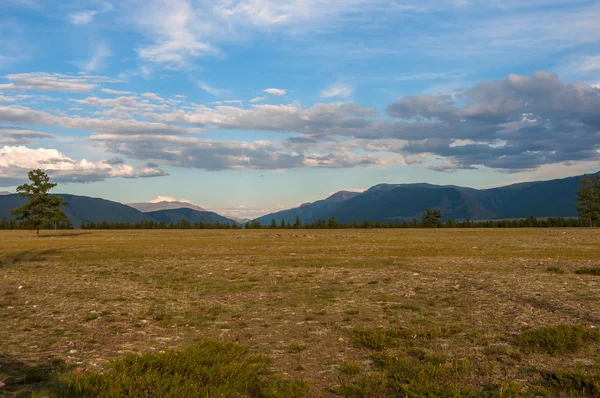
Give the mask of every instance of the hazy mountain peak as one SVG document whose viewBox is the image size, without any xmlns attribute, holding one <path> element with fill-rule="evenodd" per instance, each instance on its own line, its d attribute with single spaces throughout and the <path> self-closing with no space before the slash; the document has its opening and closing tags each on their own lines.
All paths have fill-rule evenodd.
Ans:
<svg viewBox="0 0 600 398">
<path fill-rule="evenodd" d="M 192 209 L 198 211 L 206 211 L 206 209 L 195 205 L 188 201 L 184 200 L 177 200 L 173 198 L 165 196 L 158 196 L 158 197 L 148 202 L 136 203 L 132 203 L 126 204 L 142 212 L 146 213 L 163 210 L 168 210 L 179 209 L 183 208 Z"/>
<path fill-rule="evenodd" d="M 339 191 L 326 198 L 325 201 L 330 202 L 338 202 L 347 200 L 352 198 L 361 194 L 361 192 L 349 191 Z"/>
</svg>

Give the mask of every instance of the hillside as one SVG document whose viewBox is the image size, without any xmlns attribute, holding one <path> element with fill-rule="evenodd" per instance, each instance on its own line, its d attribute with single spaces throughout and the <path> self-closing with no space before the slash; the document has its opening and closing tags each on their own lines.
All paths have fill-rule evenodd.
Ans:
<svg viewBox="0 0 600 398">
<path fill-rule="evenodd" d="M 103 199 L 86 197 L 67 194 L 56 194 L 65 200 L 67 205 L 62 209 L 75 228 L 79 228 L 82 222 L 99 222 L 103 221 L 112 222 L 134 222 L 149 221 L 153 219 L 145 214 L 131 207 L 115 202 Z M 10 211 L 23 205 L 26 200 L 15 194 L 0 195 L 0 217 L 12 218 Z"/>
<path fill-rule="evenodd" d="M 444 219 L 465 220 L 465 219 L 478 220 L 522 218 L 531 216 L 538 217 L 577 217 L 576 205 L 576 193 L 581 176 L 553 180 L 530 182 L 489 189 L 478 189 L 454 186 L 443 186 L 420 183 L 414 184 L 378 184 L 362 193 L 353 193 L 341 192 L 323 200 L 263 216 L 257 220 L 266 225 L 274 217 L 278 222 L 282 218 L 291 223 L 298 215 L 304 224 L 334 216 L 340 222 L 360 222 L 364 220 L 384 222 L 410 220 L 420 217 L 426 208 L 436 208 L 441 210 Z"/>
<path fill-rule="evenodd" d="M 280 220 L 283 219 L 287 222 L 293 223 L 297 216 L 301 218 L 302 221 L 307 220 L 316 220 L 319 218 L 326 218 L 332 212 L 336 210 L 341 203 L 360 195 L 360 193 L 345 191 L 340 191 L 325 199 L 310 203 L 304 204 L 296 208 L 285 210 L 259 217 L 258 220 L 263 224 L 269 224 L 273 218 L 279 224 Z"/>
<path fill-rule="evenodd" d="M 145 213 L 148 216 L 157 221 L 163 221 L 167 223 L 176 223 L 180 221 L 185 220 L 192 224 L 198 222 L 215 224 L 214 223 L 218 222 L 222 224 L 232 224 L 236 221 L 222 216 L 216 213 L 207 211 L 199 211 L 187 208 L 181 208 L 179 209 L 175 209 L 163 210 Z"/>
</svg>

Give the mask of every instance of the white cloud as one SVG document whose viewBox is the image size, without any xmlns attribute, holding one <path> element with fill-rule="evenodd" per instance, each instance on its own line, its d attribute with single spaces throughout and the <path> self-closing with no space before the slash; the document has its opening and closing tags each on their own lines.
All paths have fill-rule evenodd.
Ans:
<svg viewBox="0 0 600 398">
<path fill-rule="evenodd" d="M 111 4 L 106 2 L 101 4 L 101 7 L 97 9 L 92 9 L 75 12 L 68 15 L 71 22 L 76 25 L 84 25 L 89 23 L 93 21 L 97 15 L 110 11 L 113 8 Z"/>
<path fill-rule="evenodd" d="M 287 92 L 288 91 L 284 89 L 272 88 L 268 88 L 263 91 L 266 93 L 277 96 L 282 96 L 286 94 Z"/>
<path fill-rule="evenodd" d="M 226 89 L 221 89 L 213 87 L 206 83 L 202 81 L 196 81 L 197 86 L 203 90 L 215 96 L 220 97 L 227 95 L 231 93 L 231 91 Z"/>
<path fill-rule="evenodd" d="M 141 96 L 152 100 L 159 101 L 164 101 L 164 99 L 156 94 L 154 93 L 150 93 L 149 92 L 141 94 Z"/>
<path fill-rule="evenodd" d="M 116 95 L 127 95 L 134 94 L 130 91 L 115 90 L 109 89 L 104 88 L 100 90 L 100 91 L 107 94 Z"/>
<path fill-rule="evenodd" d="M 39 168 L 45 170 L 54 180 L 72 182 L 90 182 L 115 177 L 126 177 L 130 178 L 136 176 L 134 169 L 130 165 L 122 164 L 114 166 L 101 162 L 92 162 L 85 159 L 75 160 L 55 149 L 48 149 L 42 148 L 34 149 L 23 146 L 5 146 L 0 149 L 0 185 L 4 180 L 13 181 L 17 179 L 25 179 L 29 170 Z"/>
<path fill-rule="evenodd" d="M 82 63 L 78 63 L 81 69 L 87 72 L 91 72 L 105 67 L 107 59 L 112 56 L 112 52 L 107 42 L 101 42 L 93 46 L 92 54 L 89 59 Z"/>
<path fill-rule="evenodd" d="M 166 176 L 169 174 L 168 173 L 162 170 L 157 164 L 153 163 L 147 163 L 145 166 L 140 169 L 137 175 L 137 176 L 142 178 L 155 177 Z"/>
<path fill-rule="evenodd" d="M 31 73 L 12 74 L 3 76 L 11 82 L 4 84 L 0 84 L 0 90 L 26 90 L 49 91 L 82 92 L 88 92 L 95 88 L 98 83 L 114 83 L 119 81 L 111 78 L 100 76 L 73 75 L 55 74 L 39 72 Z"/>
<path fill-rule="evenodd" d="M 186 0 L 151 0 L 143 4 L 143 10 L 135 21 L 154 39 L 154 44 L 142 46 L 137 51 L 140 58 L 151 62 L 168 64 L 174 67 L 179 67 L 185 64 L 188 58 L 197 57 L 201 55 L 219 53 L 210 44 L 202 39 L 205 26 L 199 18 L 190 2 Z"/>
<path fill-rule="evenodd" d="M 335 97 L 348 98 L 352 96 L 353 92 L 353 88 L 348 85 L 341 83 L 337 83 L 329 86 L 324 89 L 319 95 L 323 98 L 330 98 Z"/>
<path fill-rule="evenodd" d="M 261 96 L 257 97 L 256 97 L 250 100 L 250 103 L 257 103 L 265 100 L 265 97 L 259 97 Z"/>
<path fill-rule="evenodd" d="M 11 127 L 4 127 L 0 126 L 0 145 L 22 145 L 31 143 L 34 139 L 51 139 L 56 137 L 51 134 L 19 128 Z"/>
<path fill-rule="evenodd" d="M 108 133 L 127 134 L 174 134 L 172 135 L 198 133 L 198 129 L 188 129 L 161 123 L 156 123 L 140 121 L 132 119 L 105 119 L 89 118 L 74 116 L 57 116 L 41 111 L 34 110 L 26 107 L 12 106 L 0 106 L 0 122 L 30 125 L 54 125 L 69 128 Z"/>
<path fill-rule="evenodd" d="M 73 24 L 79 25 L 86 24 L 90 23 L 98 12 L 95 10 L 86 10 L 88 11 L 83 11 L 75 13 L 69 14 L 69 18 Z"/>
<path fill-rule="evenodd" d="M 188 200 L 184 199 L 176 199 L 172 197 L 166 196 L 161 196 L 159 195 L 154 199 L 147 202 L 147 203 L 151 203 L 170 202 L 179 202 L 192 204 L 192 202 Z"/>
</svg>

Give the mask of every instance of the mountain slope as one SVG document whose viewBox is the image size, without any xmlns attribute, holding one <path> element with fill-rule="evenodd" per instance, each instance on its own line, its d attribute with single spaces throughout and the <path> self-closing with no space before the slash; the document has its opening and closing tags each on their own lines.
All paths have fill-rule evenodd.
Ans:
<svg viewBox="0 0 600 398">
<path fill-rule="evenodd" d="M 308 220 L 316 220 L 319 218 L 327 218 L 331 212 L 335 211 L 339 204 L 360 195 L 360 193 L 347 191 L 340 191 L 325 199 L 311 203 L 307 203 L 295 208 L 281 211 L 263 216 L 257 219 L 263 224 L 270 224 L 271 220 L 274 218 L 279 226 L 281 218 L 287 222 L 292 223 L 295 221 L 296 217 L 300 217 L 301 221 L 304 222 Z"/>
<path fill-rule="evenodd" d="M 67 205 L 62 209 L 75 228 L 79 228 L 82 222 L 99 222 L 103 221 L 112 222 L 132 222 L 151 221 L 152 218 L 137 210 L 123 204 L 103 199 L 65 194 L 56 194 L 64 199 Z M 10 211 L 23 205 L 27 201 L 16 194 L 13 194 L 0 196 L 0 217 L 12 218 Z"/>
<path fill-rule="evenodd" d="M 208 211 L 201 207 L 194 205 L 190 203 L 177 201 L 162 201 L 160 202 L 152 203 L 148 202 L 138 203 L 128 203 L 127 205 L 145 213 L 163 210 L 170 210 L 183 208 L 187 208 L 192 209 L 198 211 Z"/>
<path fill-rule="evenodd" d="M 576 194 L 581 176 L 562 179 L 522 183 L 496 188 L 479 190 L 472 188 L 453 186 L 441 186 L 421 183 L 415 184 L 379 184 L 362 193 L 348 196 L 338 195 L 339 200 L 329 200 L 337 195 L 324 200 L 306 204 L 294 209 L 290 209 L 266 215 L 258 218 L 264 225 L 274 218 L 278 221 L 282 217 L 287 221 L 293 221 L 298 215 L 304 223 L 311 223 L 319 219 L 325 220 L 332 215 L 339 221 L 345 223 L 355 221 L 360 222 L 364 220 L 385 222 L 418 219 L 427 208 L 441 209 L 444 219 L 465 220 L 463 219 L 479 220 L 536 217 L 577 217 L 576 205 Z"/>
<path fill-rule="evenodd" d="M 163 221 L 167 223 L 176 223 L 180 221 L 185 220 L 192 224 L 196 222 L 209 223 L 213 224 L 217 222 L 224 224 L 232 224 L 236 222 L 216 213 L 207 211 L 199 211 L 187 208 L 181 208 L 179 209 L 170 209 L 144 213 L 146 215 L 159 222 Z"/>
</svg>

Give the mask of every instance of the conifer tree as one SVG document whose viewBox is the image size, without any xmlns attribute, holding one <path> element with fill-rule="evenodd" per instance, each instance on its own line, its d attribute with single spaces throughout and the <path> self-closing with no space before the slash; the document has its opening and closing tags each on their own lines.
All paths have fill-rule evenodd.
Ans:
<svg viewBox="0 0 600 398">
<path fill-rule="evenodd" d="M 66 205 L 63 199 L 57 196 L 49 195 L 49 191 L 57 185 L 56 183 L 51 183 L 47 174 L 38 168 L 28 173 L 28 178 L 33 183 L 20 185 L 17 189 L 17 192 L 21 197 L 29 199 L 28 203 L 19 208 L 12 211 L 11 213 L 17 216 L 18 219 L 27 221 L 36 231 L 38 238 L 40 227 L 44 221 L 51 221 L 55 219 L 66 219 L 66 217 L 60 208 Z"/>
<path fill-rule="evenodd" d="M 580 181 L 577 196 L 577 211 L 579 212 L 580 218 L 589 223 L 589 227 L 593 227 L 594 221 L 598 218 L 598 214 L 600 211 L 600 182 L 597 177 L 593 181 L 588 174 L 584 174 Z"/>
</svg>

